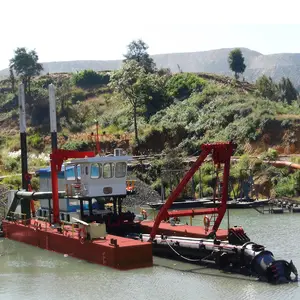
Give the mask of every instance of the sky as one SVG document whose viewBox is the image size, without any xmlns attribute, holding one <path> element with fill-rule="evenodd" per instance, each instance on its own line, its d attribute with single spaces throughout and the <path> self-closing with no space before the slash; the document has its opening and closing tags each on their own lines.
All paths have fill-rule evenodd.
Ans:
<svg viewBox="0 0 300 300">
<path fill-rule="evenodd" d="M 300 26 L 299 22 L 300 10 L 300 0 L 271 1 L 267 0 L 183 0 L 104 0 L 53 0 L 49 1 L 37 0 L 0 0 L 0 25 L 1 31 L 0 54 L 0 70 L 8 67 L 9 59 L 13 57 L 14 51 L 17 47 L 24 47 L 37 50 L 40 62 L 79 60 L 97 60 L 120 59 L 126 51 L 126 47 L 132 40 L 142 38 L 149 46 L 149 54 L 200 51 L 232 47 L 246 47 L 264 54 L 287 52 L 300 53 Z"/>
</svg>

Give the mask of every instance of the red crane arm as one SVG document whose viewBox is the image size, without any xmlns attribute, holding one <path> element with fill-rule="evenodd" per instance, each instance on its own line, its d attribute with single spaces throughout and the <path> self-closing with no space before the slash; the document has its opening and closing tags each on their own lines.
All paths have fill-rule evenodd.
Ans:
<svg viewBox="0 0 300 300">
<path fill-rule="evenodd" d="M 72 150 L 54 149 L 50 155 L 51 165 L 51 173 L 52 189 L 53 211 L 53 223 L 56 224 L 60 222 L 59 213 L 59 207 L 58 184 L 58 180 L 57 173 L 61 171 L 61 166 L 62 168 L 63 161 L 72 158 L 76 158 L 93 157 L 95 156 L 94 152 L 81 152 Z"/>
<path fill-rule="evenodd" d="M 188 182 L 202 164 L 208 155 L 212 152 L 212 158 L 215 164 L 219 164 L 224 163 L 223 185 L 222 198 L 221 205 L 218 210 L 218 216 L 214 225 L 213 229 L 215 232 L 218 228 L 223 218 L 226 211 L 226 207 L 228 194 L 228 184 L 230 165 L 230 159 L 235 149 L 236 145 L 231 142 L 223 143 L 206 144 L 202 145 L 202 151 L 200 155 L 189 171 L 185 175 L 179 184 L 169 197 L 166 202 L 162 207 L 159 212 L 155 220 L 152 230 L 150 234 L 150 238 L 152 241 L 155 237 L 158 228 L 162 220 L 168 217 L 168 210 L 171 206 L 174 201 L 179 195 L 182 191 Z"/>
</svg>

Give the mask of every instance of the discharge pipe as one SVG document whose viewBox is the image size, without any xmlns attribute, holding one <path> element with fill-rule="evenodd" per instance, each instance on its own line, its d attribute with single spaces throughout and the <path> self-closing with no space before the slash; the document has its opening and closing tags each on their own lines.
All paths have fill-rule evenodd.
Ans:
<svg viewBox="0 0 300 300">
<path fill-rule="evenodd" d="M 275 260 L 272 252 L 265 250 L 265 247 L 249 241 L 242 245 L 235 245 L 226 241 L 219 241 L 212 239 L 201 239 L 184 237 L 156 235 L 153 241 L 153 248 L 162 248 L 169 249 L 170 252 L 173 252 L 182 258 L 199 263 L 211 263 L 221 268 L 224 268 L 232 263 L 238 265 L 240 270 L 246 268 L 249 274 L 257 277 L 261 280 L 273 284 L 278 284 L 298 281 L 298 272 L 292 261 L 288 262 L 284 260 Z M 186 249 L 186 253 L 193 253 L 193 259 L 186 258 L 180 254 L 185 252 Z M 149 241 L 149 234 L 142 234 L 139 238 L 143 241 Z"/>
</svg>

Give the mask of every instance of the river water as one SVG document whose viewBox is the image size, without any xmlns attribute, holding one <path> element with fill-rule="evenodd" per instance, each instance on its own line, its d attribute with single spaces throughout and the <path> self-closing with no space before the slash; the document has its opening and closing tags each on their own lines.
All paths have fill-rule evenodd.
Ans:
<svg viewBox="0 0 300 300">
<path fill-rule="evenodd" d="M 248 300 L 271 299 L 300 299 L 300 288 L 298 283 L 274 286 L 246 277 L 238 275 L 226 274 L 219 271 L 180 262 L 158 258 L 154 258 L 155 267 L 129 271 L 119 271 L 85 262 L 80 260 L 44 250 L 6 239 L 0 239 L 0 300 L 13 300 L 20 299 L 24 300 L 81 299 L 120 299 L 124 300 L 145 299 L 183 300 L 190 299 L 208 300 L 213 299 Z M 300 214 L 292 214 L 274 215 L 268 214 L 262 215 L 255 210 L 230 210 L 230 225 L 242 225 L 252 241 L 262 244 L 272 251 L 275 257 L 294 261 L 295 266 L 300 270 L 300 241 L 299 237 L 300 221 Z M 193 225 L 202 223 L 202 216 L 194 219 Z M 227 218 L 222 226 L 226 228 Z"/>
</svg>

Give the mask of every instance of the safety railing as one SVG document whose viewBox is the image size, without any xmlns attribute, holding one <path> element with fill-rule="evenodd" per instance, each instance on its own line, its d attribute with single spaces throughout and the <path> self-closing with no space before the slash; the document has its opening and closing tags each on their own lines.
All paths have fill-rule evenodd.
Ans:
<svg viewBox="0 0 300 300">
<path fill-rule="evenodd" d="M 39 216 L 35 219 L 38 220 L 43 221 L 45 225 L 44 227 L 46 232 L 47 232 L 49 227 L 50 227 L 49 221 L 49 217 L 45 217 Z M 38 225 L 42 223 L 39 223 L 37 221 L 33 222 L 35 223 L 34 224 L 38 224 Z M 32 226 L 36 227 L 36 225 L 34 225 Z M 35 222 L 37 222 L 37 223 L 36 223 Z"/>
<path fill-rule="evenodd" d="M 28 220 L 26 219 L 26 215 L 25 213 L 11 212 L 10 212 L 8 216 L 7 214 L 7 219 L 16 223 L 22 223 L 20 224 L 26 225 Z"/>
<path fill-rule="evenodd" d="M 76 232 L 75 228 L 79 227 L 78 226 L 77 224 L 69 222 L 63 221 L 61 223 L 60 230 L 61 228 L 61 233 L 66 236 L 74 238 L 75 232 Z M 69 232 L 71 232 L 71 237 L 69 234 Z M 67 225 L 68 227 L 65 226 Z M 70 228 L 71 225 L 71 230 Z"/>
</svg>

